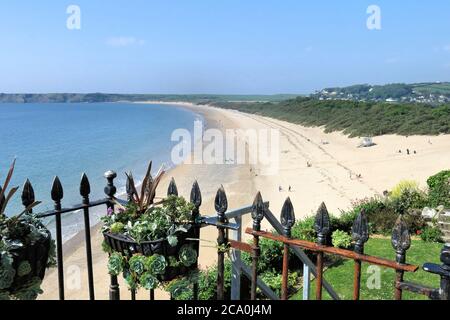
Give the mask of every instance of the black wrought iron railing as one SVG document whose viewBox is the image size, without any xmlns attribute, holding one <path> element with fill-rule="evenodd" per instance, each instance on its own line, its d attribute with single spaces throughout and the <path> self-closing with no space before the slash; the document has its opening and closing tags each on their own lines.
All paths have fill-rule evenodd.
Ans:
<svg viewBox="0 0 450 320">
<path fill-rule="evenodd" d="M 289 238 L 292 221 L 283 207 L 280 222 L 269 209 L 269 203 L 263 203 L 259 193 L 253 204 L 236 210 L 229 211 L 227 197 L 224 189 L 220 187 L 215 199 L 216 216 L 201 216 L 200 212 L 202 201 L 199 185 L 195 181 L 190 194 L 190 201 L 195 205 L 193 216 L 197 217 L 194 227 L 195 237 L 199 239 L 202 227 L 215 226 L 218 231 L 218 259 L 217 300 L 225 299 L 224 284 L 224 265 L 225 253 L 221 246 L 228 243 L 232 249 L 231 259 L 232 264 L 231 300 L 241 300 L 241 292 L 250 292 L 250 298 L 255 300 L 257 287 L 267 298 L 276 300 L 281 298 L 257 276 L 257 265 L 260 254 L 259 237 L 266 237 L 284 244 L 283 276 L 282 299 L 286 299 L 286 281 L 288 261 L 286 251 L 291 249 L 303 265 L 303 299 L 309 299 L 311 275 L 316 278 L 317 298 L 321 298 L 322 287 L 326 290 L 332 299 L 339 299 L 339 295 L 323 277 L 323 266 L 321 257 L 325 253 L 331 253 L 355 260 L 355 299 L 359 299 L 359 275 L 361 262 L 371 262 L 394 268 L 398 272 L 395 284 L 396 298 L 401 298 L 401 292 L 407 290 L 426 295 L 432 299 L 448 300 L 450 296 L 450 246 L 446 244 L 441 254 L 442 265 L 425 264 L 423 269 L 441 277 L 441 288 L 435 289 L 403 281 L 403 271 L 414 271 L 418 268 L 405 264 L 406 251 L 409 247 L 404 225 L 394 235 L 393 242 L 397 247 L 397 260 L 385 262 L 375 257 L 365 256 L 360 249 L 364 247 L 365 234 L 359 234 L 362 238 L 355 247 L 356 253 L 339 250 L 327 246 L 322 242 L 315 244 Z M 38 217 L 47 218 L 52 217 L 55 221 L 55 234 L 57 253 L 57 267 L 59 299 L 65 300 L 63 236 L 63 215 L 78 212 L 83 215 L 84 225 L 84 237 L 86 252 L 86 263 L 89 299 L 94 300 L 95 296 L 90 216 L 94 207 L 105 206 L 105 211 L 114 210 L 114 206 L 117 201 L 125 205 L 128 201 L 116 199 L 117 189 L 113 182 L 117 175 L 114 171 L 107 171 L 104 176 L 108 182 L 104 189 L 106 197 L 95 201 L 90 200 L 91 189 L 88 177 L 83 173 L 79 189 L 81 203 L 71 207 L 63 207 L 62 202 L 64 195 L 63 187 L 58 177 L 55 177 L 51 191 L 51 197 L 54 203 L 54 210 L 38 213 Z M 242 217 L 251 213 L 254 222 L 252 227 L 244 232 L 253 235 L 254 243 L 250 244 L 242 241 L 243 236 Z M 28 179 L 22 191 L 22 203 L 26 207 L 35 201 L 34 190 Z M 120 289 L 117 276 L 110 276 L 109 297 L 112 300 L 120 300 Z M 274 235 L 260 231 L 260 223 L 264 217 L 279 235 Z M 241 258 L 241 251 L 247 252 L 252 255 L 253 266 L 246 265 Z M 175 180 L 171 180 L 167 195 L 179 195 Z M 314 251 L 318 255 L 317 263 L 313 263 L 304 250 Z M 363 233 L 366 229 L 365 220 L 359 217 L 359 231 Z M 198 284 L 193 287 L 194 300 L 198 298 Z M 326 236 L 319 230 L 319 242 Z M 150 291 L 150 299 L 155 300 L 155 292 Z M 131 199 L 132 191 L 127 188 L 128 199 Z M 131 292 L 131 299 L 136 299 L 136 292 Z M 318 222 L 326 223 L 326 217 L 322 217 Z M 327 226 L 321 225 L 324 233 Z"/>
</svg>

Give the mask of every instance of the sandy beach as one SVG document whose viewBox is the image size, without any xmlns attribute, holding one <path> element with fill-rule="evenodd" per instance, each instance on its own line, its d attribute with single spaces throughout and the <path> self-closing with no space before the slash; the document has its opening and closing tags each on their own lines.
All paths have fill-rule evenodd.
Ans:
<svg viewBox="0 0 450 320">
<path fill-rule="evenodd" d="M 280 134 L 279 172 L 275 175 L 263 175 L 261 165 L 237 165 L 233 164 L 217 165 L 180 165 L 169 171 L 160 185 L 158 196 L 164 196 L 171 177 L 176 179 L 180 195 L 188 198 L 192 184 L 196 179 L 199 183 L 203 196 L 202 215 L 214 214 L 214 195 L 222 183 L 227 193 L 230 210 L 251 204 L 256 193 L 260 190 L 265 201 L 269 201 L 272 212 L 278 216 L 285 199 L 289 196 L 292 200 L 297 218 L 312 215 L 323 200 L 330 212 L 337 215 L 350 207 L 352 201 L 380 194 L 396 185 L 400 180 L 409 179 L 418 181 L 422 187 L 426 187 L 426 178 L 444 169 L 448 169 L 450 154 L 450 136 L 413 136 L 407 137 L 388 135 L 374 138 L 375 146 L 368 148 L 357 148 L 362 139 L 354 138 L 350 139 L 341 133 L 325 134 L 322 128 L 309 128 L 264 117 L 211 107 L 180 103 L 176 105 L 188 108 L 202 115 L 207 123 L 207 128 L 228 129 L 278 129 Z M 65 244 L 65 262 L 66 299 L 87 299 L 87 279 L 84 242 L 82 233 Z M 109 278 L 106 267 L 107 255 L 101 251 L 102 238 L 99 232 L 99 227 L 95 227 L 92 236 L 96 299 L 108 299 Z M 57 273 L 55 269 L 48 272 L 43 285 L 44 294 L 39 299 L 58 299 Z M 215 263 L 216 251 L 210 244 L 203 242 L 200 254 L 200 264 L 203 268 Z M 210 241 L 216 241 L 217 231 L 213 228 L 204 228 L 200 238 Z M 123 299 L 130 296 L 120 278 Z M 148 299 L 148 293 L 143 291 L 138 294 L 138 299 Z M 158 291 L 157 298 L 166 299 L 167 293 Z M 251 220 L 247 217 L 243 222 L 248 225 Z M 263 227 L 270 230 L 266 222 Z M 411 150 L 408 156 L 406 149 Z"/>
</svg>

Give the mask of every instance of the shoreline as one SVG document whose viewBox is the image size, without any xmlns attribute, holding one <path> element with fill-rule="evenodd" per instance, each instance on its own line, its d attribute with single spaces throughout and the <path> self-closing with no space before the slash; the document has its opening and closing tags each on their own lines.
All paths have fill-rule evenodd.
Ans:
<svg viewBox="0 0 450 320">
<path fill-rule="evenodd" d="M 309 128 L 287 122 L 241 112 L 185 102 L 162 102 L 164 104 L 187 108 L 194 112 L 203 116 L 207 127 L 221 129 L 265 129 L 272 128 L 280 131 L 280 167 L 278 175 L 264 176 L 259 165 L 179 165 L 168 171 L 160 185 L 158 196 L 164 196 L 171 177 L 175 178 L 181 196 L 188 197 L 193 182 L 197 179 L 200 185 L 203 200 L 201 215 L 214 214 L 214 196 L 220 185 L 224 184 L 229 202 L 229 210 L 252 204 L 257 191 L 261 191 L 264 200 L 269 201 L 272 212 L 278 217 L 285 199 L 289 196 L 293 203 L 297 219 L 312 215 L 319 206 L 321 202 L 325 202 L 331 214 L 338 215 L 341 211 L 349 208 L 353 201 L 373 196 L 391 188 L 404 179 L 418 180 L 423 188 L 428 177 L 442 170 L 447 169 L 450 156 L 450 135 L 436 136 L 416 136 L 404 137 L 392 135 L 375 137 L 374 141 L 377 145 L 370 148 L 356 148 L 361 139 L 348 137 L 341 133 L 325 133 L 322 128 Z M 108 295 L 109 277 L 106 270 L 106 256 L 100 248 L 98 225 L 92 228 L 92 237 L 94 268 L 97 299 L 107 299 Z M 75 265 L 82 269 L 85 264 L 84 230 L 72 242 L 72 248 L 65 248 L 65 268 Z M 57 290 L 56 270 L 51 270 L 46 278 L 42 299 L 55 299 Z M 202 268 L 214 264 L 217 254 L 216 250 L 201 243 L 199 263 Z M 87 299 L 87 284 L 85 272 L 81 272 L 81 288 L 67 293 L 67 299 Z M 215 228 L 208 227 L 202 229 L 201 240 L 215 241 L 218 233 Z M 417 150 L 417 155 L 398 154 L 399 149 L 408 149 Z M 120 279 L 122 297 L 128 297 L 123 281 Z M 157 291 L 157 299 L 167 299 L 166 293 Z M 267 222 L 263 220 L 262 229 L 271 229 Z M 251 218 L 247 217 L 243 220 L 244 227 L 250 223 Z M 138 298 L 146 299 L 146 292 L 140 292 Z M 161 102 L 151 101 L 140 104 L 160 104 Z M 287 192 L 289 186 L 293 187 L 291 192 Z M 357 178 L 356 174 L 361 174 L 361 178 Z"/>
</svg>

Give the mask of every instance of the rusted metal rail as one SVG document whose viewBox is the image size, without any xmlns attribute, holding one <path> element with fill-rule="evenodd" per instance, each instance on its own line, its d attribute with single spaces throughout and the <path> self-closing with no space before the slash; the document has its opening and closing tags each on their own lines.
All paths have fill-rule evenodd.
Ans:
<svg viewBox="0 0 450 320">
<path fill-rule="evenodd" d="M 441 287 L 437 290 L 422 285 L 403 281 L 404 272 L 416 272 L 420 267 L 406 263 L 406 253 L 411 245 L 410 234 L 401 214 L 396 221 L 391 240 L 392 245 L 396 252 L 396 261 L 364 254 L 364 245 L 369 240 L 368 221 L 363 209 L 354 222 L 352 229 L 352 237 L 355 242 L 354 251 L 337 248 L 328 245 L 328 238 L 330 234 L 330 219 L 326 205 L 322 203 L 315 218 L 315 229 L 317 233 L 317 243 L 291 238 L 291 229 L 295 221 L 295 217 L 291 201 L 288 197 L 283 207 L 281 214 L 281 223 L 283 227 L 283 233 L 275 234 L 260 230 L 261 219 L 253 215 L 254 221 L 253 228 L 247 228 L 246 233 L 254 237 L 253 252 L 259 252 L 258 243 L 260 237 L 283 243 L 283 278 L 281 299 L 286 300 L 288 296 L 287 280 L 289 271 L 288 248 L 301 248 L 315 253 L 317 257 L 316 268 L 316 299 L 321 300 L 322 296 L 324 261 L 324 254 L 330 254 L 355 261 L 354 273 L 353 296 L 354 300 L 360 300 L 361 263 L 368 263 L 382 267 L 394 269 L 396 273 L 396 278 L 394 288 L 394 295 L 396 300 L 401 300 L 403 291 L 405 290 L 424 295 L 432 299 L 448 300 L 450 295 L 450 245 L 446 244 L 441 253 L 442 266 L 428 263 L 424 265 L 424 270 L 437 275 L 441 276 Z M 257 279 L 257 260 L 260 255 L 253 255 L 252 279 Z M 259 193 L 255 199 L 254 210 L 258 211 L 258 203 L 263 202 Z M 256 291 L 252 285 L 252 298 L 256 298 Z"/>
</svg>

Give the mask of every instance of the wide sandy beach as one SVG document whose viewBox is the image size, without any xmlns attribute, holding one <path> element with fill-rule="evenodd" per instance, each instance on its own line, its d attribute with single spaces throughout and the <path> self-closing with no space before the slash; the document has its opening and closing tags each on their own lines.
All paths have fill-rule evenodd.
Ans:
<svg viewBox="0 0 450 320">
<path fill-rule="evenodd" d="M 297 218 L 312 215 L 323 200 L 331 213 L 338 215 L 340 211 L 348 209 L 354 200 L 370 197 L 390 189 L 403 179 L 417 180 L 425 189 L 428 177 L 444 169 L 448 169 L 450 156 L 450 135 L 436 137 L 420 136 L 405 137 L 389 135 L 374 138 L 375 146 L 368 148 L 357 148 L 362 139 L 354 138 L 350 139 L 341 133 L 326 134 L 321 128 L 308 128 L 264 117 L 205 106 L 180 103 L 176 105 L 188 108 L 204 116 L 207 128 L 230 129 L 277 129 L 280 134 L 279 171 L 274 175 L 265 175 L 263 166 L 246 164 L 242 165 L 229 164 L 219 165 L 180 165 L 169 171 L 159 188 L 159 196 L 164 196 L 171 177 L 175 178 L 181 195 L 188 198 L 193 181 L 198 180 L 203 196 L 202 215 L 214 215 L 214 195 L 222 183 L 227 193 L 230 210 L 251 204 L 256 193 L 260 190 L 265 201 L 269 201 L 272 212 L 278 216 L 285 199 L 289 196 L 292 200 Z M 66 299 L 87 299 L 87 278 L 83 235 L 79 235 L 65 245 L 65 263 Z M 106 267 L 107 255 L 101 251 L 102 238 L 96 226 L 92 235 L 96 299 L 108 299 L 109 278 Z M 58 299 L 57 270 L 48 271 L 43 287 L 45 292 L 39 299 Z M 202 269 L 215 263 L 216 251 L 211 244 L 203 240 L 200 255 L 200 262 Z M 209 227 L 202 230 L 201 239 L 215 241 L 217 237 L 217 230 Z M 128 299 L 129 295 L 121 279 L 121 296 Z M 148 292 L 140 292 L 137 298 L 148 299 Z M 167 298 L 167 293 L 157 291 L 157 298 Z M 243 224 L 249 224 L 250 220 L 247 216 Z M 266 222 L 263 228 L 270 229 Z M 411 150 L 408 156 L 406 149 Z"/>
</svg>

